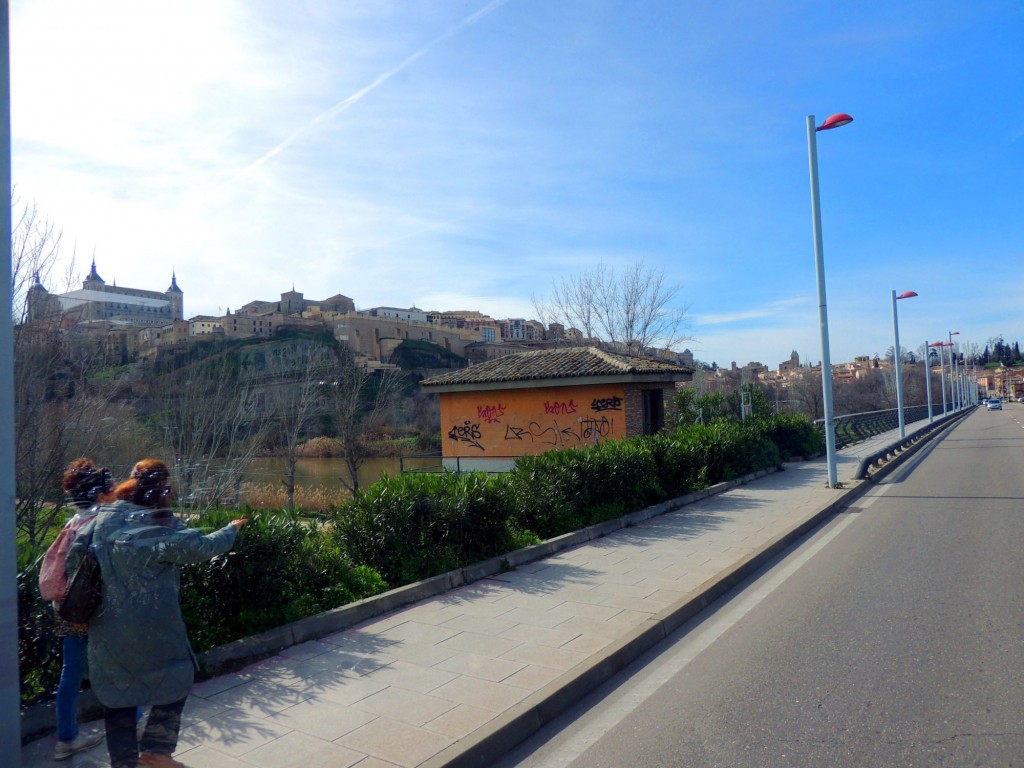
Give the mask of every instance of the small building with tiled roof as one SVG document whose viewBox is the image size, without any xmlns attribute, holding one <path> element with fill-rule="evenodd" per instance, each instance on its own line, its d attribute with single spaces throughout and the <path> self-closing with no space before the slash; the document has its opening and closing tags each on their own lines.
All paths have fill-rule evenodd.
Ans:
<svg viewBox="0 0 1024 768">
<path fill-rule="evenodd" d="M 499 471 L 508 470 L 518 456 L 537 454 L 554 449 L 581 447 L 608 439 L 618 439 L 656 433 L 665 423 L 666 413 L 673 411 L 676 382 L 690 381 L 694 370 L 671 363 L 611 352 L 590 346 L 540 350 L 513 354 L 421 381 L 423 391 L 440 395 L 443 464 L 449 469 Z"/>
</svg>

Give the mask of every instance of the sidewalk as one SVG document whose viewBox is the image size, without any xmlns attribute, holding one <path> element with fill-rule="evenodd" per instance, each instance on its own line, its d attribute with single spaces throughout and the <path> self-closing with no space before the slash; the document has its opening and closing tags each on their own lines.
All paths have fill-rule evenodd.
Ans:
<svg viewBox="0 0 1024 768">
<path fill-rule="evenodd" d="M 862 490 L 863 482 L 853 479 L 860 460 L 897 440 L 895 430 L 839 452 L 837 465 L 843 490 L 827 489 L 825 460 L 787 464 L 784 469 L 609 535 L 451 591 L 330 636 L 295 646 L 239 671 L 196 684 L 188 701 L 176 758 L 191 768 L 395 768 L 485 765 L 567 705 L 623 667 L 703 608 L 769 555 L 826 518 Z M 22 749 L 22 768 L 52 767 L 53 736 L 32 742 Z M 104 742 L 62 764 L 76 767 L 109 765 Z M 81 725 L 86 732 L 102 731 L 102 720 Z"/>
</svg>

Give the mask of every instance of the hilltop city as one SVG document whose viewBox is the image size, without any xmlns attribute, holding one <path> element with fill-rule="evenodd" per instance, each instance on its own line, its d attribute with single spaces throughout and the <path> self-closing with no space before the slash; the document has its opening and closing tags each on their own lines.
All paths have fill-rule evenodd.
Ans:
<svg viewBox="0 0 1024 768">
<path fill-rule="evenodd" d="M 526 318 L 496 319 L 475 310 L 430 310 L 381 306 L 357 311 L 353 298 L 338 293 L 325 299 L 309 299 L 293 287 L 275 300 L 254 300 L 221 316 L 198 315 L 185 319 L 184 294 L 172 272 L 170 286 L 163 292 L 108 284 L 98 273 L 95 259 L 81 289 L 58 294 L 49 292 L 36 277 L 26 296 L 26 319 L 29 323 L 58 318 L 64 333 L 85 337 L 103 337 L 104 347 L 126 362 L 154 355 L 160 348 L 206 340 L 271 337 L 283 329 L 327 331 L 355 353 L 360 364 L 371 369 L 389 369 L 392 352 L 403 342 L 424 342 L 473 363 L 533 349 L 554 347 L 587 342 L 576 329 Z M 706 366 L 694 374 L 695 385 L 711 391 L 732 391 L 746 382 L 759 381 L 784 394 L 820 378 L 820 365 L 802 365 L 797 351 L 773 368 L 758 361 L 726 367 Z M 1024 379 L 1020 368 L 972 369 L 978 389 L 1015 398 L 1024 396 Z M 833 380 L 838 384 L 856 382 L 893 366 L 892 358 L 860 356 L 849 362 L 833 364 Z M 698 367 L 689 349 L 678 353 L 665 350 L 649 350 L 647 354 L 693 369 Z M 938 357 L 932 354 L 932 367 L 938 367 Z"/>
</svg>

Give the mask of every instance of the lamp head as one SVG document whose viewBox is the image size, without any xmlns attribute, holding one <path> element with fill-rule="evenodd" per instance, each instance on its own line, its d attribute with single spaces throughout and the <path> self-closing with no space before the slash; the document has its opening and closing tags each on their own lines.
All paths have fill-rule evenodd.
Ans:
<svg viewBox="0 0 1024 768">
<path fill-rule="evenodd" d="M 898 299 L 905 299 L 919 296 L 916 292 L 912 291 L 906 291 L 895 297 Z"/>
<path fill-rule="evenodd" d="M 816 131 L 829 130 L 847 125 L 848 124 L 853 121 L 853 117 L 845 113 L 837 113 L 826 118 L 822 124 L 816 127 Z"/>
</svg>

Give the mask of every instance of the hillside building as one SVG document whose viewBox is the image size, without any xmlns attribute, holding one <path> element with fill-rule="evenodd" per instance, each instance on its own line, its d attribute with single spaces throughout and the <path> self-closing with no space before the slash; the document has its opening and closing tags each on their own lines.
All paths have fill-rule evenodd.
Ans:
<svg viewBox="0 0 1024 768">
<path fill-rule="evenodd" d="M 183 319 L 183 293 L 177 285 L 173 270 L 170 287 L 163 292 L 109 285 L 101 278 L 93 260 L 90 272 L 80 289 L 61 294 L 51 294 L 41 283 L 37 273 L 35 282 L 27 291 L 27 321 L 32 322 L 60 316 L 63 326 L 106 320 L 116 326 L 162 326 Z"/>
</svg>

